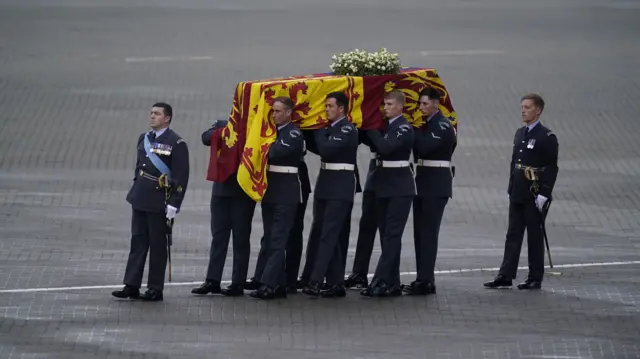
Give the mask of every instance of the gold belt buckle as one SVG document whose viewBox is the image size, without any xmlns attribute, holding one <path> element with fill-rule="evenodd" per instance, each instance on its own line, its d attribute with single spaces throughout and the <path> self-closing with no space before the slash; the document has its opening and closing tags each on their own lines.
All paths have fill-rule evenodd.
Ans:
<svg viewBox="0 0 640 359">
<path fill-rule="evenodd" d="M 163 174 L 158 177 L 158 182 L 160 187 L 163 188 L 169 188 L 169 183 L 168 176 L 165 174 Z"/>
<path fill-rule="evenodd" d="M 524 169 L 524 173 L 526 178 L 531 181 L 536 181 L 537 179 L 537 177 L 534 169 L 531 167 L 526 166 Z"/>
</svg>

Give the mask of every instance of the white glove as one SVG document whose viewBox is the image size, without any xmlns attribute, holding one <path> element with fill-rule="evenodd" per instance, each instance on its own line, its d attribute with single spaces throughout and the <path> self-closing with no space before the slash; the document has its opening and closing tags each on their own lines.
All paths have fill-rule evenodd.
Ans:
<svg viewBox="0 0 640 359">
<path fill-rule="evenodd" d="M 172 219 L 176 217 L 177 212 L 177 208 L 174 207 L 170 205 L 167 205 L 166 212 L 166 218 L 168 219 Z"/>
<path fill-rule="evenodd" d="M 543 208 L 548 199 L 545 196 L 539 195 L 538 194 L 535 200 L 536 205 L 539 210 L 542 211 Z"/>
</svg>

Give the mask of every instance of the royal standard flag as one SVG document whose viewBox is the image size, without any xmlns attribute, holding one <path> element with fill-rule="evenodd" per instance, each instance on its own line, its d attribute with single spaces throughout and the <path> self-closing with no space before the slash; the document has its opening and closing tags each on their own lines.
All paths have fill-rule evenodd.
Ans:
<svg viewBox="0 0 640 359">
<path fill-rule="evenodd" d="M 237 85 L 229 123 L 223 131 L 216 131 L 222 138 L 218 141 L 222 148 L 212 149 L 210 168 L 215 167 L 213 159 L 223 160 L 228 155 L 224 170 L 216 172 L 227 176 L 218 176 L 218 180 L 225 179 L 237 170 L 237 181 L 249 196 L 256 201 L 261 200 L 268 186 L 266 179 L 266 157 L 270 146 L 276 139 L 276 129 L 271 116 L 273 99 L 280 96 L 287 96 L 294 102 L 293 121 L 301 130 L 311 130 L 325 126 L 327 122 L 324 105 L 326 96 L 329 92 L 342 91 L 349 97 L 348 119 L 360 129 L 376 129 L 382 127 L 383 115 L 381 110 L 385 93 L 395 90 L 402 91 L 406 97 L 404 115 L 415 127 L 421 127 L 423 122 L 418 103 L 418 97 L 421 90 L 427 87 L 437 88 L 442 95 L 440 110 L 457 128 L 457 117 L 452 105 L 447 91 L 436 70 L 424 68 L 403 68 L 399 74 L 357 77 L 347 76 L 335 76 L 331 74 L 318 74 L 280 78 L 241 83 Z"/>
</svg>

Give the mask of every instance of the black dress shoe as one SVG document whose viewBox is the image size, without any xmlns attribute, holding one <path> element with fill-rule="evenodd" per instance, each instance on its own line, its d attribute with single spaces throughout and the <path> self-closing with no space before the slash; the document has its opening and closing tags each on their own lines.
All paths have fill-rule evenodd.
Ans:
<svg viewBox="0 0 640 359">
<path fill-rule="evenodd" d="M 244 289 L 249 290 L 256 290 L 260 288 L 260 284 L 258 280 L 255 278 L 251 278 L 250 280 L 246 281 L 246 283 L 244 287 Z"/>
<path fill-rule="evenodd" d="M 410 284 L 402 286 L 402 291 L 408 295 L 427 295 L 436 293 L 436 288 L 433 282 L 415 281 Z"/>
<path fill-rule="evenodd" d="M 370 284 L 360 292 L 360 295 L 367 297 L 375 297 L 380 296 L 381 290 L 379 284 L 381 281 L 378 279 L 374 278 Z"/>
<path fill-rule="evenodd" d="M 221 290 L 221 294 L 224 296 L 234 297 L 243 296 L 244 294 L 244 287 L 242 284 L 236 283 L 232 283 L 232 284 L 225 288 Z"/>
<path fill-rule="evenodd" d="M 311 281 L 302 291 L 302 293 L 313 297 L 317 297 L 320 295 L 320 291 L 321 291 L 319 283 L 314 281 Z"/>
<path fill-rule="evenodd" d="M 368 285 L 368 279 L 366 275 L 354 272 L 344 281 L 344 286 L 347 288 L 363 289 L 367 287 Z"/>
<path fill-rule="evenodd" d="M 286 288 L 282 287 L 272 288 L 266 285 L 262 285 L 260 288 L 250 293 L 249 296 L 253 298 L 264 300 L 269 300 L 279 298 L 286 298 Z"/>
<path fill-rule="evenodd" d="M 341 285 L 336 284 L 334 285 L 329 286 L 329 288 L 320 292 L 320 296 L 324 298 L 341 298 L 346 297 L 346 292 L 345 287 Z"/>
<path fill-rule="evenodd" d="M 398 286 L 390 286 L 383 281 L 378 281 L 375 285 L 371 285 L 365 289 L 359 294 L 369 297 L 393 297 L 402 296 L 402 289 Z"/>
<path fill-rule="evenodd" d="M 115 298 L 128 299 L 126 298 L 133 299 L 138 299 L 140 295 L 139 290 L 140 289 L 131 286 L 125 285 L 122 290 L 114 291 L 112 292 L 112 296 L 117 297 Z"/>
<path fill-rule="evenodd" d="M 532 279 L 531 278 L 527 278 L 525 282 L 523 283 L 518 284 L 517 287 L 520 290 L 537 290 L 541 289 L 541 281 Z"/>
<path fill-rule="evenodd" d="M 221 292 L 220 282 L 214 281 L 206 280 L 201 286 L 197 288 L 193 288 L 190 292 L 194 294 L 205 295 L 209 293 L 216 294 L 220 294 Z"/>
<path fill-rule="evenodd" d="M 491 281 L 484 283 L 484 287 L 492 289 L 506 288 L 510 288 L 512 285 L 512 280 L 507 278 L 503 275 L 500 274 L 496 276 L 496 278 L 492 281 Z"/>
<path fill-rule="evenodd" d="M 163 292 L 159 290 L 151 288 L 152 289 L 149 289 L 143 294 L 139 297 L 144 301 L 163 301 Z"/>
<path fill-rule="evenodd" d="M 271 298 L 266 298 L 270 296 L 274 298 L 274 293 L 270 293 L 268 289 L 267 288 L 259 287 L 261 288 L 255 290 L 250 293 L 249 294 L 250 297 L 258 299 L 273 299 Z"/>
<path fill-rule="evenodd" d="M 402 296 L 402 289 L 398 286 L 391 286 L 393 287 L 389 287 L 384 291 L 382 296 L 385 297 L 395 297 Z"/>
</svg>

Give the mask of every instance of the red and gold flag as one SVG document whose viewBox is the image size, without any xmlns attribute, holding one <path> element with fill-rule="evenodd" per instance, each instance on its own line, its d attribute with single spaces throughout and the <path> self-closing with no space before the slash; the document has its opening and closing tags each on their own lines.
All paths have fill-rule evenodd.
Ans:
<svg viewBox="0 0 640 359">
<path fill-rule="evenodd" d="M 250 87 L 249 84 L 244 82 L 237 85 L 234 97 L 232 109 L 226 126 L 213 131 L 211 141 L 209 165 L 207 172 L 207 181 L 224 182 L 234 173 L 238 170 L 241 154 L 245 144 L 247 123 L 246 118 L 247 111 L 244 105 L 245 93 L 246 89 Z"/>
<path fill-rule="evenodd" d="M 266 173 L 266 158 L 269 147 L 275 141 L 276 131 L 271 117 L 273 99 L 279 96 L 288 96 L 294 103 L 293 122 L 304 131 L 325 126 L 327 122 L 324 106 L 326 94 L 336 91 L 343 91 L 349 99 L 348 119 L 360 129 L 374 129 L 382 127 L 383 115 L 381 111 L 385 93 L 395 90 L 402 91 L 406 98 L 404 112 L 405 117 L 417 127 L 421 127 L 423 122 L 418 105 L 419 92 L 426 87 L 435 87 L 442 93 L 440 110 L 457 128 L 457 117 L 450 100 L 448 92 L 437 73 L 434 69 L 416 68 L 403 68 L 399 74 L 357 77 L 347 76 L 335 76 L 331 74 L 317 74 L 239 83 L 236 88 L 233 107 L 228 125 L 220 134 L 219 148 L 211 149 L 210 169 L 217 167 L 217 179 L 207 179 L 219 181 L 225 179 L 237 169 L 237 179 L 239 184 L 250 197 L 257 201 L 261 200 L 267 188 Z"/>
</svg>

